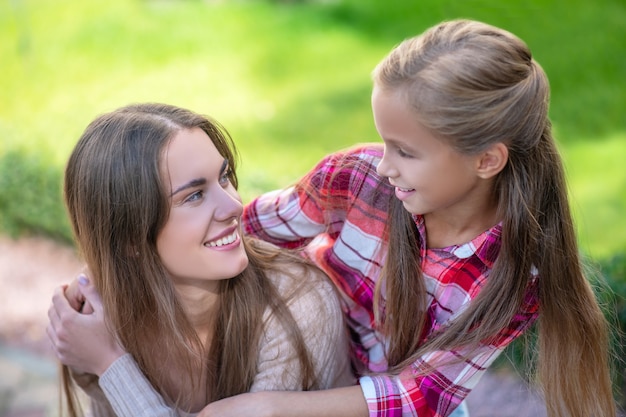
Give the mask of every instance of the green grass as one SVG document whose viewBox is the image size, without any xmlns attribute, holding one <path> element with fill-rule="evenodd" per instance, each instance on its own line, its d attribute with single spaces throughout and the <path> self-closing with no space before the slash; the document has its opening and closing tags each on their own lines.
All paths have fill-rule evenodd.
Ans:
<svg viewBox="0 0 626 417">
<path fill-rule="evenodd" d="M 572 208 L 577 221 L 580 246 L 592 258 L 605 259 L 619 251 L 626 252 L 626 225 L 624 221 L 626 210 L 626 170 L 624 165 L 626 161 L 626 132 L 597 140 L 582 140 L 564 147 L 563 153 L 566 163 L 566 170 L 570 183 Z"/>
<path fill-rule="evenodd" d="M 584 251 L 599 259 L 626 249 L 626 192 L 623 162 L 626 158 L 626 92 L 623 79 L 626 72 L 626 6 L 621 0 L 603 0 L 599 2 L 551 0 L 478 1 L 430 0 L 348 0 L 296 2 L 232 1 L 44 0 L 12 0 L 0 2 L 0 138 L 0 226 L 6 231 L 43 233 L 66 239 L 70 238 L 60 202 L 59 181 L 66 158 L 84 127 L 96 115 L 133 101 L 164 101 L 214 116 L 230 130 L 242 153 L 241 190 L 245 200 L 260 192 L 292 182 L 324 154 L 362 141 L 378 141 L 369 109 L 370 71 L 394 44 L 444 19 L 467 16 L 505 27 L 526 40 L 550 77 L 552 88 L 552 116 L 568 169 L 573 205 Z"/>
</svg>

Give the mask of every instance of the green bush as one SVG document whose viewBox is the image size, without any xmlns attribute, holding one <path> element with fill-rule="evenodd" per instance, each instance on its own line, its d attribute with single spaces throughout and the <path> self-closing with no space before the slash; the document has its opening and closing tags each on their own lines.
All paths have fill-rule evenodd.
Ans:
<svg viewBox="0 0 626 417">
<path fill-rule="evenodd" d="M 71 242 L 71 230 L 66 216 L 61 197 L 61 184 L 62 174 L 59 167 L 47 163 L 41 155 L 19 150 L 11 150 L 0 156 L 0 214 L 0 229 L 14 236 L 29 234 L 44 235 L 66 242 Z"/>
<path fill-rule="evenodd" d="M 626 409 L 626 279 L 626 251 L 598 263 L 590 262 L 588 273 L 597 297 L 611 327 L 611 346 L 613 361 L 613 381 L 616 399 L 622 408 Z M 534 326 L 529 332 L 512 343 L 497 361 L 495 366 L 502 367 L 510 367 L 516 370 L 523 378 L 528 379 L 534 370 L 536 355 L 534 351 L 536 347 L 536 329 Z"/>
<path fill-rule="evenodd" d="M 615 385 L 618 391 L 616 395 L 622 406 L 626 410 L 626 294 L 626 252 L 618 254 L 607 260 L 600 263 L 599 266 L 600 271 L 605 280 L 605 285 L 609 287 L 611 291 L 599 291 L 599 297 L 604 306 L 608 318 L 614 324 L 613 345 L 615 360 Z"/>
</svg>

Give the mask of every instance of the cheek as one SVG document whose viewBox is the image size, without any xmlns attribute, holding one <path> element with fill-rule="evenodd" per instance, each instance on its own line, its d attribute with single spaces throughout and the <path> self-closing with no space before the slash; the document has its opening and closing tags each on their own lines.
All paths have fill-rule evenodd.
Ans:
<svg viewBox="0 0 626 417">
<path fill-rule="evenodd" d="M 170 257 L 175 256 L 177 248 L 181 247 L 176 239 L 176 236 L 171 234 L 169 229 L 163 229 L 157 238 L 156 244 L 159 257 L 164 264 L 167 265 Z"/>
<path fill-rule="evenodd" d="M 182 244 L 186 241 L 194 237 L 193 231 L 197 233 L 201 229 L 197 226 L 194 227 L 193 217 L 176 215 L 181 213 L 171 213 L 167 222 L 157 237 L 157 248 L 159 251 L 159 255 L 162 256 L 161 251 L 169 252 L 183 249 Z"/>
<path fill-rule="evenodd" d="M 231 183 L 228 188 L 226 190 L 227 194 L 229 194 L 232 199 L 242 206 L 242 211 L 243 209 L 243 201 L 240 195 L 233 185 Z"/>
</svg>

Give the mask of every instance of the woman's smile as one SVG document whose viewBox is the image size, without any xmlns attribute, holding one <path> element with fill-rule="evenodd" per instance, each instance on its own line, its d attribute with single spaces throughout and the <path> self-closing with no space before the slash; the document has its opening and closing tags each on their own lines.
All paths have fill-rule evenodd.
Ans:
<svg viewBox="0 0 626 417">
<path fill-rule="evenodd" d="M 212 241 L 206 242 L 205 241 L 204 246 L 213 249 L 224 250 L 228 250 L 233 248 L 239 245 L 241 241 L 237 229 L 231 233 L 225 236 Z"/>
<path fill-rule="evenodd" d="M 241 200 L 234 186 L 230 181 L 228 161 L 220 153 L 207 134 L 198 128 L 182 130 L 172 138 L 164 155 L 162 170 L 169 186 L 172 204 L 167 222 L 157 237 L 158 252 L 164 265 L 173 278 L 187 280 L 216 281 L 233 278 L 241 273 L 248 266 L 248 259 L 242 241 L 239 220 L 243 210 Z"/>
</svg>

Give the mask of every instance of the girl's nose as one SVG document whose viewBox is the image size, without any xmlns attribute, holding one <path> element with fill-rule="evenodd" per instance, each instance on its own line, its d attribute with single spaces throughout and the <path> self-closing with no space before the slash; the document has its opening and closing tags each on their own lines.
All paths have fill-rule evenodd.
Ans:
<svg viewBox="0 0 626 417">
<path fill-rule="evenodd" d="M 378 174 L 383 177 L 392 178 L 397 176 L 397 171 L 390 162 L 385 148 L 383 156 L 376 168 Z"/>
</svg>

